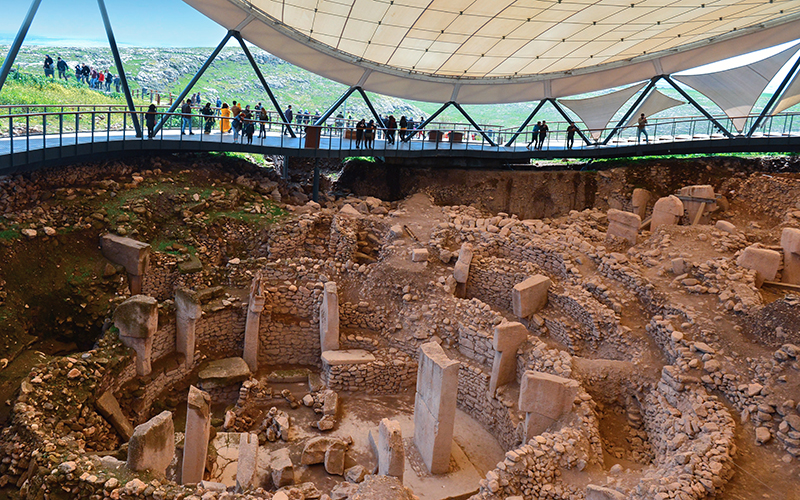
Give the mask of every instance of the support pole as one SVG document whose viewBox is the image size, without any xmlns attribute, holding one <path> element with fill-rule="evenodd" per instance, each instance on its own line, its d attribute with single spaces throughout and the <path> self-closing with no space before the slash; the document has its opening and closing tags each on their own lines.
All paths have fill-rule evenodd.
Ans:
<svg viewBox="0 0 800 500">
<path fill-rule="evenodd" d="M 568 123 L 572 123 L 573 121 L 561 107 L 555 99 L 549 98 L 550 102 L 554 107 L 564 118 Z M 578 129 L 577 132 L 584 141 L 586 145 L 591 145 L 592 143 L 580 129 Z"/>
<path fill-rule="evenodd" d="M 497 145 L 476 123 L 457 102 L 451 102 L 452 105 L 467 119 L 471 126 L 477 130 L 492 147 L 497 147 Z"/>
<path fill-rule="evenodd" d="M 154 134 L 157 134 L 161 129 L 168 118 L 183 102 L 189 92 L 208 68 L 233 35 L 234 31 L 230 29 L 220 43 L 201 67 L 196 74 L 181 93 L 175 100 L 169 110 L 164 114 L 154 130 Z"/>
<path fill-rule="evenodd" d="M 766 115 L 771 114 L 774 106 L 786 87 L 792 79 L 792 77 L 800 66 L 800 57 L 798 57 L 789 72 L 769 100 L 747 135 L 749 139 L 761 124 Z"/>
<path fill-rule="evenodd" d="M 720 131 L 730 139 L 734 136 L 725 128 L 704 109 L 690 96 L 682 89 L 667 75 L 663 75 L 662 78 L 666 81 L 684 97 L 691 104 L 716 126 Z"/>
<path fill-rule="evenodd" d="M 320 174 L 319 163 L 319 158 L 315 158 L 314 171 L 313 184 L 312 199 L 315 203 L 319 201 Z"/>
<path fill-rule="evenodd" d="M 27 33 L 39 7 L 41 0 L 33 0 L 26 16 L 10 48 L 3 65 L 0 69 L 0 91 L 1 91 L 16 58 Z"/>
<path fill-rule="evenodd" d="M 539 101 L 539 102 L 532 112 L 523 123 L 516 132 L 512 135 L 510 139 L 505 145 L 505 147 L 510 147 L 513 142 L 517 139 L 519 135 L 523 133 L 524 130 L 547 101 L 548 100 L 544 99 Z"/>
<path fill-rule="evenodd" d="M 276 98 L 270 88 L 252 55 L 245 43 L 239 32 L 234 32 L 233 36 L 237 39 L 256 74 L 268 95 L 281 120 L 286 126 L 291 137 L 296 139 L 296 135 L 291 126 L 288 122 Z"/>
<path fill-rule="evenodd" d="M 450 106 L 454 103 L 452 101 L 448 101 L 448 102 L 444 104 L 432 115 L 421 124 L 416 127 L 411 133 L 406 133 L 406 138 L 402 139 L 402 142 L 408 142 L 414 135 L 422 130 L 440 114 Z"/>
<path fill-rule="evenodd" d="M 326 110 L 323 114 L 312 126 L 321 126 L 352 94 L 358 87 L 353 86 L 348 89 L 344 94 L 337 99 L 333 105 Z"/>
<path fill-rule="evenodd" d="M 384 128 L 387 126 L 380 117 L 373 106 L 370 100 L 364 91 L 361 87 L 357 87 L 358 91 L 364 100 L 377 123 L 380 128 Z"/>
<path fill-rule="evenodd" d="M 103 0 L 98 0 L 98 4 L 103 20 L 109 43 L 114 59 L 115 63 L 121 82 L 126 99 L 131 115 L 136 137 L 141 138 L 143 134 L 135 106 L 130 91 L 120 55 L 118 49 L 105 4 Z"/>
<path fill-rule="evenodd" d="M 603 141 L 601 145 L 606 145 L 613 137 L 624 125 L 636 111 L 645 98 L 655 86 L 656 82 L 662 77 L 660 76 L 653 77 L 649 83 L 630 108 L 626 112 L 622 118 Z"/>
</svg>

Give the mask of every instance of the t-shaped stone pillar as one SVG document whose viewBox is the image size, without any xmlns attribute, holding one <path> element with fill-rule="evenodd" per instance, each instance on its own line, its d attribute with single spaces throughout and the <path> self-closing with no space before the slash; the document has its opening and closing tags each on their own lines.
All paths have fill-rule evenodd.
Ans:
<svg viewBox="0 0 800 500">
<path fill-rule="evenodd" d="M 577 381 L 541 372 L 529 370 L 524 373 L 520 387 L 519 406 L 520 411 L 526 412 L 525 431 L 525 443 L 533 437 L 542 433 L 555 421 L 562 415 L 571 410 L 580 385 Z"/>
<path fill-rule="evenodd" d="M 320 337 L 321 351 L 335 350 L 339 350 L 339 308 L 336 282 L 328 282 L 324 284 L 323 298 L 319 316 L 320 328 Z"/>
<path fill-rule="evenodd" d="M 414 420 L 415 424 L 414 441 L 426 466 L 432 474 L 442 474 L 448 472 L 452 445 L 458 386 L 459 362 L 449 359 L 440 345 L 434 342 L 429 342 L 421 345 L 416 390 Z"/>
<path fill-rule="evenodd" d="M 402 481 L 404 473 L 405 463 L 405 453 L 400 424 L 395 420 L 390 420 L 384 417 L 379 424 L 377 449 L 378 459 L 378 475 L 397 477 Z"/>
<path fill-rule="evenodd" d="M 143 295 L 135 295 L 119 305 L 114 312 L 113 316 L 114 324 L 119 331 L 120 340 L 127 346 L 133 349 L 136 354 L 136 367 L 137 375 L 142 376 L 148 375 L 151 371 L 151 358 L 153 338 L 158 326 L 158 319 L 157 302 L 154 298 Z"/>
<path fill-rule="evenodd" d="M 253 280 L 250 293 L 245 329 L 245 334 L 243 358 L 247 364 L 251 372 L 255 373 L 258 369 L 259 336 L 260 322 L 260 317 L 265 305 L 266 299 L 261 279 L 261 275 L 257 275 Z"/>
<path fill-rule="evenodd" d="M 781 239 L 781 244 L 784 254 L 784 268 L 782 274 L 782 281 L 785 283 L 800 285 L 800 229 L 792 228 L 783 228 Z"/>
<path fill-rule="evenodd" d="M 648 190 L 640 188 L 636 188 L 633 190 L 631 204 L 633 213 L 639 215 L 640 219 L 644 219 L 646 214 L 647 205 L 651 197 L 651 193 Z"/>
<path fill-rule="evenodd" d="M 101 246 L 102 254 L 112 262 L 123 266 L 127 270 L 129 281 L 129 286 L 131 294 L 140 294 L 142 291 L 142 281 L 149 264 L 150 245 L 133 239 L 106 233 L 101 240 Z"/>
<path fill-rule="evenodd" d="M 210 419 L 210 407 L 211 399 L 210 395 L 194 386 L 190 386 L 187 401 L 187 410 L 183 458 L 181 480 L 182 484 L 195 484 L 202 481 L 205 469 L 211 424 Z"/>
<path fill-rule="evenodd" d="M 614 209 L 609 209 L 607 215 L 609 223 L 606 237 L 611 236 L 618 237 L 626 240 L 632 245 L 636 245 L 641 220 L 640 216 L 637 214 Z"/>
<path fill-rule="evenodd" d="M 551 282 L 549 278 L 543 275 L 535 275 L 514 286 L 512 290 L 512 308 L 515 315 L 520 318 L 526 318 L 539 311 L 547 304 L 548 292 Z"/>
<path fill-rule="evenodd" d="M 650 227 L 651 231 L 655 231 L 660 225 L 675 225 L 684 213 L 684 206 L 682 201 L 674 195 L 671 195 L 657 200 L 653 208 Z"/>
<path fill-rule="evenodd" d="M 175 293 L 176 319 L 176 350 L 184 355 L 184 363 L 191 365 L 194 359 L 196 322 L 202 316 L 202 311 L 199 298 L 193 291 L 183 288 L 178 288 Z"/>
<path fill-rule="evenodd" d="M 518 322 L 508 322 L 504 321 L 495 327 L 494 333 L 493 344 L 495 352 L 489 388 L 489 392 L 493 397 L 498 387 L 509 383 L 515 379 L 516 370 L 517 352 L 518 348 L 527 338 L 528 331 L 526 327 Z"/>
</svg>

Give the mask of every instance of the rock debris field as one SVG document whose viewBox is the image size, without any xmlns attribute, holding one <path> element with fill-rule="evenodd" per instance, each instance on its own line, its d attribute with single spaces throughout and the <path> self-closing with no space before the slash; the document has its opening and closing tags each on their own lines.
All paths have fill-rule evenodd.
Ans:
<svg viewBox="0 0 800 500">
<path fill-rule="evenodd" d="M 565 499 L 607 500 L 800 499 L 800 176 L 752 162 L 746 169 L 725 160 L 683 159 L 667 183 L 657 163 L 578 174 L 591 189 L 591 206 L 534 219 L 491 209 L 490 176 L 473 194 L 432 184 L 400 200 L 354 194 L 324 177 L 319 202 L 311 201 L 311 179 L 305 165 L 294 163 L 291 179 L 281 179 L 269 162 L 258 165 L 225 156 L 178 155 L 81 165 L 0 179 L 0 393 L 4 426 L 0 434 L 0 497 L 35 499 L 292 499 Z M 536 172 L 545 185 L 551 173 Z"/>
</svg>

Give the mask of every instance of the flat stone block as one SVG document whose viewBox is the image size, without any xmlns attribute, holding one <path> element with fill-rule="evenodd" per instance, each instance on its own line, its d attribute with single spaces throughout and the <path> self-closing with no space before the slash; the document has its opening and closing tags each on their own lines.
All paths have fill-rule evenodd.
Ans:
<svg viewBox="0 0 800 500">
<path fill-rule="evenodd" d="M 730 222 L 722 220 L 716 221 L 715 227 L 720 230 L 733 234 L 737 232 L 736 226 Z"/>
<path fill-rule="evenodd" d="M 237 473 L 236 477 L 237 489 L 241 490 L 253 487 L 258 487 L 256 478 L 257 478 L 259 448 L 258 435 L 253 433 L 242 433 L 240 439 L 239 444 L 237 468 Z"/>
<path fill-rule="evenodd" d="M 764 280 L 770 281 L 774 280 L 780 267 L 782 260 L 781 253 L 773 250 L 754 247 L 751 246 L 744 249 L 736 261 L 738 265 L 745 268 L 757 271 L 757 285 L 761 285 Z"/>
<path fill-rule="evenodd" d="M 158 304 L 155 298 L 144 295 L 135 295 L 122 302 L 115 310 L 113 316 L 114 324 L 119 331 L 120 337 L 140 338 L 143 339 L 152 337 L 156 332 L 158 324 Z"/>
<path fill-rule="evenodd" d="M 529 370 L 524 373 L 521 383 L 519 401 L 519 409 L 524 412 L 539 414 L 554 420 L 559 418 L 563 414 L 571 410 L 579 388 L 579 383 L 575 380 L 565 378 L 546 373 Z"/>
<path fill-rule="evenodd" d="M 350 350 L 336 350 L 323 352 L 321 357 L 324 364 L 330 366 L 363 364 L 375 361 L 375 356 L 364 350 L 356 349 L 352 349 Z"/>
<path fill-rule="evenodd" d="M 114 396 L 112 391 L 108 390 L 96 400 L 96 406 L 100 414 L 108 420 L 123 439 L 124 441 L 128 441 L 132 437 L 134 430 L 133 426 L 128 418 L 124 414 L 121 409 L 117 400 Z"/>
<path fill-rule="evenodd" d="M 378 458 L 378 474 L 381 475 L 396 477 L 402 480 L 405 466 L 405 452 L 401 428 L 399 422 L 385 418 L 380 421 L 378 432 L 378 442 L 376 446 Z"/>
<path fill-rule="evenodd" d="M 527 340 L 528 330 L 523 324 L 516 322 L 503 321 L 494 328 L 493 345 L 494 349 L 501 352 L 512 351 L 516 352 L 520 344 Z"/>
<path fill-rule="evenodd" d="M 641 224 L 641 218 L 636 214 L 614 209 L 610 209 L 608 213 L 609 227 L 608 225 L 607 235 L 623 238 L 633 245 L 637 242 L 639 228 Z"/>
<path fill-rule="evenodd" d="M 624 500 L 628 497 L 622 493 L 610 488 L 589 484 L 586 489 L 586 500 Z"/>
<path fill-rule="evenodd" d="M 104 256 L 110 261 L 123 266 L 129 274 L 136 275 L 143 275 L 147 268 L 149 261 L 150 245 L 133 239 L 111 234 L 106 234 L 101 239 L 101 250 Z"/>
<path fill-rule="evenodd" d="M 429 257 L 429 253 L 428 249 L 424 248 L 419 249 L 413 249 L 411 254 L 411 258 L 412 262 L 426 262 Z"/>
<path fill-rule="evenodd" d="M 247 364 L 243 358 L 235 357 L 210 362 L 198 374 L 202 388 L 207 389 L 232 385 L 248 379 L 251 373 Z"/>
<path fill-rule="evenodd" d="M 551 280 L 547 277 L 543 275 L 535 275 L 514 286 L 512 290 L 512 307 L 514 314 L 518 317 L 523 318 L 528 317 L 542 309 L 547 304 L 547 294 L 548 290 L 551 285 Z"/>
</svg>

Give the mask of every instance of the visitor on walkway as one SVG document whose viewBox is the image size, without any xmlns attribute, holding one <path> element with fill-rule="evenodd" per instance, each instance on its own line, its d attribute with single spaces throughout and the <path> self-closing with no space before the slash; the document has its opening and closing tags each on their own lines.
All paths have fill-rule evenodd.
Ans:
<svg viewBox="0 0 800 500">
<path fill-rule="evenodd" d="M 243 117 L 242 124 L 243 122 L 243 137 L 242 142 L 244 142 L 244 138 L 246 137 L 248 145 L 252 144 L 255 127 L 253 115 L 248 105 L 242 113 Z"/>
<path fill-rule="evenodd" d="M 97 75 L 97 79 L 96 86 L 97 89 L 102 91 L 104 87 L 105 77 L 105 73 L 101 70 L 100 70 Z"/>
<path fill-rule="evenodd" d="M 113 82 L 115 87 L 115 92 L 118 93 L 120 92 L 121 81 L 119 75 L 116 75 L 114 78 Z"/>
<path fill-rule="evenodd" d="M 220 124 L 221 122 L 221 133 L 225 134 L 229 132 L 231 127 L 230 120 L 231 112 L 227 103 L 223 103 L 220 109 L 219 113 L 221 117 Z"/>
<path fill-rule="evenodd" d="M 156 120 L 156 107 L 154 104 L 150 104 L 149 108 L 145 115 L 145 122 L 148 129 L 148 139 L 152 139 L 154 136 L 154 131 Z"/>
<path fill-rule="evenodd" d="M 230 109 L 231 111 L 232 116 L 235 118 L 240 114 L 242 109 L 241 108 L 237 101 L 233 101 L 233 103 Z"/>
<path fill-rule="evenodd" d="M 202 108 L 201 113 L 204 117 L 205 123 L 204 132 L 206 135 L 210 134 L 215 121 L 213 117 L 214 115 L 214 111 L 211 107 L 211 103 L 207 102 L 205 106 Z"/>
<path fill-rule="evenodd" d="M 341 111 L 336 116 L 335 118 L 334 125 L 337 130 L 337 134 L 341 137 L 343 136 L 343 132 L 342 130 L 344 126 L 344 116 Z"/>
<path fill-rule="evenodd" d="M 106 92 L 110 92 L 111 84 L 112 84 L 113 76 L 110 72 L 110 70 L 106 70 L 105 81 L 105 88 Z"/>
<path fill-rule="evenodd" d="M 531 149 L 531 145 L 534 144 L 534 149 L 538 149 L 539 132 L 541 128 L 541 121 L 538 121 L 532 130 L 531 134 L 531 138 L 530 142 L 525 146 L 529 150 Z"/>
<path fill-rule="evenodd" d="M 641 134 L 645 136 L 645 140 L 649 145 L 649 139 L 648 134 L 646 130 L 647 123 L 648 123 L 644 113 L 641 113 L 640 117 L 637 122 L 638 131 L 637 132 L 637 144 L 640 143 Z"/>
<path fill-rule="evenodd" d="M 231 122 L 231 128 L 233 131 L 233 142 L 234 144 L 238 143 L 239 137 L 240 132 L 242 131 L 244 115 L 241 112 L 235 116 Z"/>
<path fill-rule="evenodd" d="M 537 149 L 542 150 L 549 128 L 545 121 L 543 120 L 539 129 L 539 140 Z"/>
<path fill-rule="evenodd" d="M 217 114 L 219 114 L 219 111 L 222 105 L 222 101 L 220 97 L 218 97 L 216 101 Z"/>
<path fill-rule="evenodd" d="M 181 108 L 182 120 L 181 135 L 185 135 L 185 130 L 188 126 L 189 131 L 189 135 L 194 135 L 192 131 L 192 119 L 191 115 L 192 109 L 192 104 L 190 99 L 187 99 Z"/>
<path fill-rule="evenodd" d="M 412 116 L 407 121 L 407 133 L 406 135 L 409 141 L 409 142 L 414 138 L 415 132 L 415 123 Z"/>
<path fill-rule="evenodd" d="M 47 54 L 44 59 L 44 65 L 43 63 L 45 77 L 49 77 L 54 78 L 54 62 L 52 58 Z"/>
<path fill-rule="evenodd" d="M 361 119 L 356 125 L 356 148 L 360 150 L 361 143 L 364 137 L 364 130 L 366 127 L 366 123 L 364 119 Z"/>
<path fill-rule="evenodd" d="M 395 142 L 395 135 L 397 127 L 397 122 L 393 115 L 389 115 L 386 127 L 387 127 L 386 134 L 386 140 L 387 144 L 393 145 Z"/>
<path fill-rule="evenodd" d="M 90 85 L 90 80 L 91 70 L 89 66 L 88 65 L 84 63 L 82 66 L 81 74 L 82 74 L 83 81 L 85 84 Z"/>
<path fill-rule="evenodd" d="M 567 149 L 572 149 L 574 144 L 574 140 L 575 134 L 578 130 L 574 123 L 570 122 L 570 123 L 567 129 L 567 139 L 566 141 Z"/>
<path fill-rule="evenodd" d="M 400 141 L 404 141 L 406 137 L 406 133 L 408 124 L 408 120 L 407 119 L 403 114 L 399 122 L 400 133 L 399 131 L 399 137 Z"/>
<path fill-rule="evenodd" d="M 286 120 L 286 125 L 284 125 L 283 130 L 283 134 L 286 135 L 288 134 L 289 128 L 288 124 L 292 124 L 293 114 L 292 107 L 290 104 L 284 112 L 284 116 Z"/>
<path fill-rule="evenodd" d="M 266 138 L 266 124 L 269 119 L 269 116 L 265 108 L 262 105 L 259 111 L 258 119 L 260 124 L 260 128 L 258 138 L 263 139 L 261 138 Z"/>
<path fill-rule="evenodd" d="M 376 128 L 375 122 L 374 120 L 370 120 L 366 127 L 364 131 L 365 147 L 370 149 L 374 149 L 374 145 Z"/>
<path fill-rule="evenodd" d="M 57 65 L 58 75 L 59 79 L 64 79 L 65 81 L 68 80 L 68 76 L 66 72 L 68 68 L 67 64 L 61 57 L 57 57 Z"/>
</svg>

